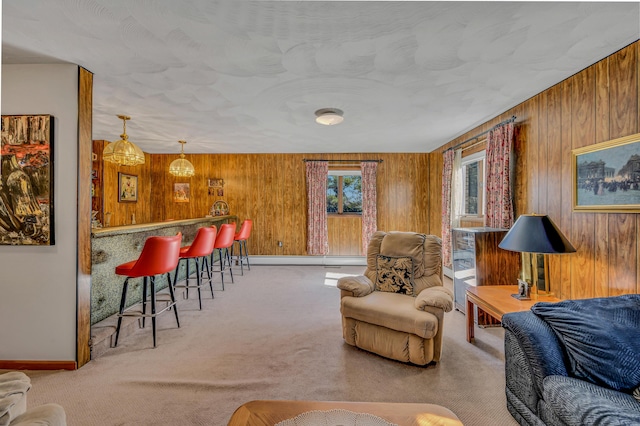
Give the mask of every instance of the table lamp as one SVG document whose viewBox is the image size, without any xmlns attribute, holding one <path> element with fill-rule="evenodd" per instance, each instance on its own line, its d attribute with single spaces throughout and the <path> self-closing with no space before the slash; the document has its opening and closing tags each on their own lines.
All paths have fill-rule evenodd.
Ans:
<svg viewBox="0 0 640 426">
<path fill-rule="evenodd" d="M 522 257 L 522 265 L 521 276 L 518 281 L 519 287 L 519 293 L 511 296 L 521 300 L 527 300 L 531 298 L 535 298 L 539 295 L 551 295 L 549 283 L 548 266 L 547 258 L 549 254 L 573 253 L 577 251 L 547 215 L 528 214 L 519 216 L 513 226 L 508 232 L 498 246 L 506 250 L 520 252 Z"/>
</svg>

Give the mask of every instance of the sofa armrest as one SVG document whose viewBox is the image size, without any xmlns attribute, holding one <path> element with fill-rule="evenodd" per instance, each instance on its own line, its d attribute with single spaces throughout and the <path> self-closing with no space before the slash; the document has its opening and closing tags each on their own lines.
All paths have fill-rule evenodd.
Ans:
<svg viewBox="0 0 640 426">
<path fill-rule="evenodd" d="M 502 326 L 507 330 L 512 333 L 529 367 L 529 371 L 533 378 L 533 384 L 539 397 L 542 397 L 542 381 L 546 376 L 555 375 L 568 376 L 565 352 L 552 329 L 542 320 L 530 311 L 506 313 L 502 319 Z"/>
<path fill-rule="evenodd" d="M 367 277 L 363 276 L 350 276 L 346 277 L 342 277 L 338 279 L 337 286 L 341 291 L 341 297 L 348 295 L 356 297 L 362 297 L 368 295 L 374 291 L 374 284 Z"/>
<path fill-rule="evenodd" d="M 453 308 L 453 293 L 448 289 L 441 286 L 433 286 L 435 287 L 430 287 L 423 290 L 419 293 L 414 302 L 416 309 L 425 311 L 427 307 L 434 307 L 439 308 L 446 312 L 450 312 Z"/>
</svg>

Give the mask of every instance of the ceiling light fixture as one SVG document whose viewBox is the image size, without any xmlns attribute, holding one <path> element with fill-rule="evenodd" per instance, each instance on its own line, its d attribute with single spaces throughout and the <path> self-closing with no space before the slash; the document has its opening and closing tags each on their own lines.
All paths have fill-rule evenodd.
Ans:
<svg viewBox="0 0 640 426">
<path fill-rule="evenodd" d="M 195 171 L 194 167 L 191 162 L 185 159 L 184 150 L 184 146 L 187 142 L 183 140 L 178 141 L 181 145 L 181 149 L 180 158 L 173 161 L 170 165 L 169 169 L 169 173 L 175 176 L 180 177 L 190 177 L 195 175 Z"/>
<path fill-rule="evenodd" d="M 343 115 L 343 111 L 339 109 L 335 108 L 325 108 L 317 110 L 315 113 L 316 117 L 316 122 L 323 125 L 335 125 L 340 123 L 344 121 Z"/>
<path fill-rule="evenodd" d="M 128 140 L 128 136 L 126 133 L 126 121 L 131 119 L 129 116 L 122 115 L 118 115 L 119 118 L 123 120 L 123 133 L 120 135 L 121 139 L 117 141 L 108 143 L 103 150 L 103 160 L 114 163 L 119 165 L 132 166 L 140 165 L 145 163 L 145 157 L 143 151 L 133 143 Z"/>
</svg>

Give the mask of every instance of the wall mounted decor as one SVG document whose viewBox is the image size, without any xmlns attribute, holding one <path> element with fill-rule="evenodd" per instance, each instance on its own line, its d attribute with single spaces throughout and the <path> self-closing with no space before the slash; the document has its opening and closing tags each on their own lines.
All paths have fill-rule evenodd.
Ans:
<svg viewBox="0 0 640 426">
<path fill-rule="evenodd" d="M 0 245 L 54 245 L 54 212 L 53 151 L 54 117 L 50 115 L 1 115 L 0 171 Z"/>
<path fill-rule="evenodd" d="M 209 178 L 208 181 L 208 187 L 218 187 L 222 188 L 224 185 L 224 180 L 219 178 Z"/>
<path fill-rule="evenodd" d="M 118 202 L 137 202 L 138 198 L 138 178 L 136 175 L 132 175 L 119 172 L 118 175 Z"/>
<path fill-rule="evenodd" d="M 174 202 L 189 202 L 190 196 L 190 183 L 174 183 Z"/>
<path fill-rule="evenodd" d="M 632 135 L 585 147 L 572 150 L 573 200 L 573 210 L 585 212 L 640 212 L 640 134 Z"/>
</svg>

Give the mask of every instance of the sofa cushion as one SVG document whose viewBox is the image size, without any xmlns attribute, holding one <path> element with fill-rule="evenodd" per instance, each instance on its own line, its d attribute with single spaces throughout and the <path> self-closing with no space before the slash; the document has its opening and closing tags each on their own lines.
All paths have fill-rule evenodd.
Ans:
<svg viewBox="0 0 640 426">
<path fill-rule="evenodd" d="M 414 299 L 403 294 L 376 291 L 364 297 L 344 297 L 341 301 L 341 312 L 343 316 L 357 320 L 420 336 L 426 339 L 434 338 L 438 330 L 438 320 L 436 316 L 428 312 L 417 310 L 414 306 Z"/>
<path fill-rule="evenodd" d="M 640 383 L 640 294 L 613 297 L 576 300 L 567 300 L 555 303 L 537 303 L 530 310 L 542 319 L 552 328 L 565 348 L 569 362 L 568 369 L 569 375 L 599 385 L 630 394 Z"/>
<path fill-rule="evenodd" d="M 564 376 L 547 376 L 543 382 L 543 398 L 553 411 L 555 415 L 568 425 L 625 425 L 640 424 L 640 404 L 630 395 L 601 387 L 578 379 Z"/>
<path fill-rule="evenodd" d="M 378 255 L 376 268 L 377 276 L 375 290 L 379 291 L 405 294 L 411 296 L 415 296 L 413 288 L 413 263 L 411 257 L 394 257 Z"/>
</svg>

